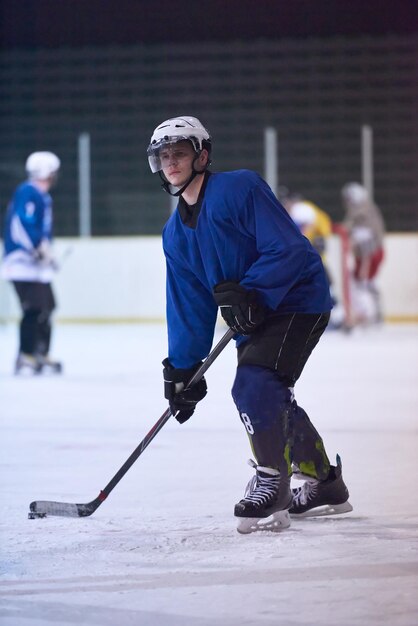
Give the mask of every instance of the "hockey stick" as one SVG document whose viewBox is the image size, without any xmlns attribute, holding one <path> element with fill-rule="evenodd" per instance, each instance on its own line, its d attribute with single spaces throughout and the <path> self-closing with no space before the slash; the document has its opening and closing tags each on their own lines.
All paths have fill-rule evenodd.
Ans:
<svg viewBox="0 0 418 626">
<path fill-rule="evenodd" d="M 57 268 L 60 270 L 67 260 L 73 253 L 73 249 L 74 250 L 72 246 L 67 246 L 62 253 L 60 257 L 57 261 Z"/>
<path fill-rule="evenodd" d="M 169 407 L 159 419 L 104 489 L 99 494 L 95 499 L 88 503 L 80 504 L 49 501 L 34 501 L 30 503 L 30 511 L 28 515 L 28 519 L 42 518 L 48 515 L 68 517 L 84 517 L 92 515 L 107 497 L 146 448 L 170 418 L 172 414 Z M 233 337 L 235 332 L 229 329 L 224 335 L 189 381 L 187 387 L 189 387 L 201 379 L 204 374 Z"/>
</svg>

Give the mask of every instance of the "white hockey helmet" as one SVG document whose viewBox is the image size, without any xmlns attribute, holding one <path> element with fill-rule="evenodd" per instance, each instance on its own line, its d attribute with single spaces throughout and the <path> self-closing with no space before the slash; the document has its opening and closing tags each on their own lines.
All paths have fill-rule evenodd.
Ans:
<svg viewBox="0 0 418 626">
<path fill-rule="evenodd" d="M 200 153 L 203 148 L 207 149 L 210 155 L 211 145 L 211 139 L 210 134 L 197 118 L 189 116 L 179 116 L 181 117 L 170 118 L 159 125 L 154 131 L 147 150 L 149 164 L 152 172 L 155 173 L 162 169 L 159 153 L 160 149 L 164 146 L 174 144 L 185 140 L 190 141 L 197 155 Z"/>
<path fill-rule="evenodd" d="M 57 173 L 60 168 L 61 163 L 59 158 L 54 153 L 45 151 L 35 152 L 29 155 L 26 162 L 26 171 L 30 179 L 39 180 L 43 180 L 47 179 L 54 174 Z"/>
<path fill-rule="evenodd" d="M 290 211 L 290 215 L 294 222 L 301 228 L 307 227 L 313 225 L 316 218 L 315 211 L 312 206 L 305 202 L 299 201 L 292 205 Z"/>
<path fill-rule="evenodd" d="M 360 204 L 368 200 L 368 192 L 366 188 L 362 185 L 356 182 L 351 182 L 344 185 L 341 191 L 343 200 L 351 204 Z"/>
</svg>

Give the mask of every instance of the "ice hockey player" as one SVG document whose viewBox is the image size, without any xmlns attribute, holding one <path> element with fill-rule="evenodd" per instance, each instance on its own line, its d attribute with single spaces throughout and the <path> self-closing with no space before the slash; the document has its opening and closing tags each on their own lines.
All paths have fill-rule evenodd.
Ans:
<svg viewBox="0 0 418 626">
<path fill-rule="evenodd" d="M 354 322 L 361 325 L 381 322 L 383 318 L 379 291 L 376 280 L 379 271 L 384 258 L 384 250 L 383 245 L 385 229 L 384 221 L 380 210 L 370 198 L 367 189 L 358 183 L 352 182 L 344 185 L 341 191 L 342 200 L 345 211 L 344 224 L 349 232 L 352 251 L 354 256 L 353 281 L 352 288 L 353 296 Z"/>
<path fill-rule="evenodd" d="M 22 313 L 20 324 L 20 333 L 19 350 L 15 366 L 15 373 L 41 373 L 42 371 L 61 372 L 62 368 L 60 363 L 51 359 L 49 353 L 51 338 L 51 315 L 55 307 L 55 300 L 51 284 L 54 273 L 57 268 L 51 249 L 53 222 L 52 201 L 49 191 L 55 182 L 60 168 L 60 159 L 53 152 L 34 152 L 27 158 L 26 167 L 28 179 L 17 187 L 7 209 L 4 236 L 4 255 L 2 265 L 2 278 L 12 282 L 20 302 Z"/>
<path fill-rule="evenodd" d="M 342 479 L 339 458 L 336 466 L 331 466 L 320 437 L 305 412 L 294 400 L 293 388 L 309 356 L 327 326 L 331 305 L 327 279 L 319 256 L 293 222 L 264 181 L 254 171 L 242 170 L 223 173 L 209 172 L 212 140 L 208 132 L 196 117 L 182 116 L 163 121 L 153 132 L 147 151 L 151 171 L 159 174 L 164 190 L 179 198 L 178 206 L 164 227 L 163 244 L 167 268 L 167 300 L 168 356 L 163 362 L 165 396 L 177 421 L 183 423 L 191 417 L 197 404 L 207 393 L 206 381 L 202 379 L 189 389 L 183 389 L 211 348 L 219 306 L 224 321 L 236 332 L 238 363 L 232 394 L 257 462 L 251 462 L 256 473 L 247 486 L 244 497 L 234 506 L 238 532 L 247 533 L 259 530 L 280 530 L 290 525 L 289 514 L 302 515 L 324 512 L 338 513 L 351 510 L 347 489 Z M 292 471 L 306 478 L 304 485 L 291 491 L 290 482 Z"/>
<path fill-rule="evenodd" d="M 345 328 L 345 315 L 344 308 L 338 300 L 327 258 L 327 251 L 328 245 L 332 232 L 332 220 L 328 214 L 314 203 L 306 199 L 301 194 L 293 193 L 280 198 L 282 203 L 302 233 L 310 242 L 315 249 L 320 255 L 328 278 L 333 307 L 331 313 L 328 329 L 334 329 Z"/>
</svg>

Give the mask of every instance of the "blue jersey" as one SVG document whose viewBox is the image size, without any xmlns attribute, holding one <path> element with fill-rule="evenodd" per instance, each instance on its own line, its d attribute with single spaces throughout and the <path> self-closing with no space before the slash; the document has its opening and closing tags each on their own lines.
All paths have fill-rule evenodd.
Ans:
<svg viewBox="0 0 418 626">
<path fill-rule="evenodd" d="M 37 248 L 43 239 L 51 240 L 52 236 L 52 204 L 51 197 L 48 193 L 44 193 L 39 190 L 31 183 L 26 182 L 17 187 L 8 207 L 6 217 L 4 236 L 5 255 L 7 255 L 17 249 L 33 250 Z"/>
<path fill-rule="evenodd" d="M 174 367 L 187 368 L 206 357 L 211 348 L 217 315 L 217 306 L 213 297 L 213 287 L 223 280 L 238 281 L 244 288 L 256 290 L 260 300 L 266 307 L 278 313 L 321 313 L 329 311 L 332 307 L 328 281 L 320 257 L 280 204 L 265 181 L 256 172 L 240 170 L 232 172 L 207 174 L 198 202 L 189 216 L 181 212 L 183 199 L 163 229 L 163 244 L 167 267 L 167 316 L 169 347 L 169 358 Z M 247 338 L 238 336 L 237 344 Z"/>
<path fill-rule="evenodd" d="M 52 214 L 52 201 L 49 193 L 43 192 L 30 182 L 25 182 L 17 187 L 7 209 L 4 233 L 4 258 L 2 266 L 2 276 L 9 280 L 39 280 L 44 283 L 50 279 L 52 272 L 51 268 L 46 267 L 40 263 L 36 256 L 35 252 L 42 242 L 50 242 L 52 238 L 53 221 Z"/>
</svg>

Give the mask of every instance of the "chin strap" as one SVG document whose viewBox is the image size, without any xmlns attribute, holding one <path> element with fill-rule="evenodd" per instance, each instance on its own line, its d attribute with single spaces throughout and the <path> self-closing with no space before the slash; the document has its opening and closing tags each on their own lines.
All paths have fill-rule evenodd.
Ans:
<svg viewBox="0 0 418 626">
<path fill-rule="evenodd" d="M 180 196 L 186 189 L 198 174 L 205 173 L 203 172 L 198 172 L 193 169 L 192 173 L 188 181 L 179 190 L 175 192 L 171 191 L 172 186 L 165 178 L 161 170 L 158 173 L 162 182 L 162 188 L 170 195 L 176 197 Z"/>
</svg>

